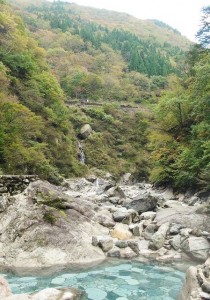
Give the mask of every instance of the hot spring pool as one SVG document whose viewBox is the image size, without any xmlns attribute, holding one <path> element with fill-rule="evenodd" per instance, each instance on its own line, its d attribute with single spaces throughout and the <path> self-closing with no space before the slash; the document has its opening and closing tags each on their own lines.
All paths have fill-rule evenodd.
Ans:
<svg viewBox="0 0 210 300">
<path fill-rule="evenodd" d="M 87 300 L 175 300 L 182 285 L 185 273 L 178 270 L 170 266 L 149 264 L 145 264 L 137 262 L 126 262 L 128 261 L 115 264 L 100 265 L 99 267 L 78 273 L 67 272 L 58 274 L 51 276 L 34 276 L 20 277 L 16 275 L 8 274 L 3 274 L 10 284 L 13 293 L 29 293 L 43 289 L 47 287 L 77 287 L 82 290 L 85 290 L 88 296 Z"/>
</svg>

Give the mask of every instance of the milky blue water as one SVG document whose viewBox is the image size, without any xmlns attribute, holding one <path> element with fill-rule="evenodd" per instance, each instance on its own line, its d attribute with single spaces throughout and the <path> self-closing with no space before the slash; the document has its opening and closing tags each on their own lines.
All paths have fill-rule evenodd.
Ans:
<svg viewBox="0 0 210 300">
<path fill-rule="evenodd" d="M 4 274 L 5 278 L 9 281 L 13 293 L 29 293 L 43 289 L 47 287 L 77 287 L 82 290 L 86 290 L 88 300 L 175 300 L 182 285 L 184 277 L 184 273 L 170 266 L 153 265 L 136 262 L 123 262 L 112 265 L 102 265 L 94 269 L 92 269 L 78 273 L 67 272 L 53 275 L 49 277 L 33 276 L 21 277 L 10 274 Z"/>
</svg>

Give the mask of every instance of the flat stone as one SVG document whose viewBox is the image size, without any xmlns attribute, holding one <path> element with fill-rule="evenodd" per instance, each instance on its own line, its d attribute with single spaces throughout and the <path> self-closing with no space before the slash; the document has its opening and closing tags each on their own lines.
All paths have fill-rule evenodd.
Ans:
<svg viewBox="0 0 210 300">
<path fill-rule="evenodd" d="M 54 278 L 51 282 L 51 284 L 55 285 L 59 285 L 58 286 L 63 284 L 65 282 L 65 278 L 63 277 L 58 277 Z"/>
<path fill-rule="evenodd" d="M 139 281 L 135 279 L 129 278 L 131 279 L 126 279 L 125 281 L 130 285 L 138 285 L 139 283 Z"/>
<path fill-rule="evenodd" d="M 86 288 L 87 295 L 88 293 L 88 298 L 92 300 L 102 300 L 106 299 L 107 293 L 104 291 L 100 289 L 96 288 L 88 288 L 87 290 Z"/>
</svg>

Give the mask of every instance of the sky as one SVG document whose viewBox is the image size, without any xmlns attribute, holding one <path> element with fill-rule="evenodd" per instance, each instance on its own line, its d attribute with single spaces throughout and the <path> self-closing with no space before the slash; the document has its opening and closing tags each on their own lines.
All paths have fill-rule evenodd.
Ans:
<svg viewBox="0 0 210 300">
<path fill-rule="evenodd" d="M 181 32 L 181 34 L 189 38 L 190 40 L 195 41 L 195 35 L 199 28 L 201 16 L 201 10 L 203 6 L 210 5 L 210 0 L 71 0 L 73 1 L 68 0 L 68 1 L 81 5 L 107 9 L 121 12 L 125 12 L 134 16 L 140 19 L 157 19 L 162 21 L 173 27 Z"/>
</svg>

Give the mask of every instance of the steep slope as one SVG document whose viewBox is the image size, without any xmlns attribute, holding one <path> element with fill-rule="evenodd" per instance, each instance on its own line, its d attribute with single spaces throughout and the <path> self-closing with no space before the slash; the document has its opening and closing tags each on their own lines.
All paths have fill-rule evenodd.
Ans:
<svg viewBox="0 0 210 300">
<path fill-rule="evenodd" d="M 65 96 L 57 80 L 50 70 L 46 62 L 45 57 L 46 53 L 28 34 L 21 19 L 13 13 L 10 7 L 1 2 L 0 7 L 0 75 L 1 80 L 0 93 L 0 167 L 4 173 L 35 173 L 45 178 L 56 179 L 58 174 L 75 174 L 80 171 L 80 167 L 77 161 L 77 156 L 75 144 L 76 138 L 74 131 L 69 120 L 69 114 L 64 104 Z"/>
<path fill-rule="evenodd" d="M 168 43 L 183 50 L 188 50 L 191 43 L 187 38 L 183 36 L 175 29 L 174 29 L 160 21 L 156 20 L 141 20 L 130 15 L 125 13 L 120 13 L 115 11 L 111 11 L 103 9 L 97 9 L 92 7 L 88 7 L 77 5 L 73 3 L 64 2 L 67 13 L 74 15 L 79 15 L 81 19 L 93 22 L 112 29 L 116 28 L 121 29 L 128 30 L 136 35 L 141 38 L 155 38 L 158 42 L 163 43 Z M 20 6 L 26 10 L 30 7 L 40 7 L 40 4 L 45 6 L 49 8 L 53 5 L 44 0 L 37 1 L 32 3 L 32 0 L 10 0 L 9 2 L 14 4 L 20 7 Z"/>
<path fill-rule="evenodd" d="M 118 106 L 105 106 L 97 109 L 93 107 L 89 109 L 69 108 L 66 94 L 62 89 L 57 79 L 59 79 L 65 89 L 69 88 L 79 95 L 85 91 L 96 97 L 98 96 L 101 86 L 97 85 L 95 81 L 97 74 L 88 72 L 83 69 L 83 74 L 76 63 L 71 65 L 76 58 L 75 54 L 69 51 L 61 50 L 70 60 L 71 72 L 66 73 L 67 63 L 64 67 L 58 63 L 63 61 L 57 54 L 58 49 L 48 48 L 48 52 L 38 45 L 31 35 L 26 29 L 21 18 L 17 16 L 9 6 L 0 2 L 0 74 L 1 78 L 0 97 L 0 168 L 2 173 L 21 173 L 37 174 L 54 182 L 58 182 L 61 176 L 75 176 L 83 174 L 93 167 L 112 172 L 119 175 L 131 169 L 135 172 L 139 172 L 138 165 L 142 165 L 142 177 L 147 176 L 147 164 L 144 160 L 145 135 L 147 127 L 146 121 L 141 114 L 130 115 L 122 110 L 118 110 Z M 78 135 L 81 127 L 86 123 L 90 123 L 94 131 L 85 148 L 87 165 L 81 164 L 78 159 Z M 109 48 L 104 48 L 107 52 L 118 58 L 117 63 L 113 67 L 112 77 L 124 64 L 120 57 Z M 110 85 L 110 90 L 115 91 L 115 96 L 119 92 L 110 80 L 107 84 L 107 92 Z M 116 76 L 115 82 L 121 77 L 122 71 Z M 47 34 L 56 35 L 53 31 L 47 31 Z M 54 68 L 54 76 L 48 61 Z M 60 32 L 59 38 L 63 38 L 62 32 Z M 53 56 L 56 52 L 56 57 L 53 61 Z M 83 55 L 90 57 L 87 53 Z M 58 71 L 55 65 L 58 64 Z"/>
<path fill-rule="evenodd" d="M 87 51 L 87 42 L 95 49 L 101 49 L 102 45 L 105 44 L 112 48 L 115 52 L 118 51 L 121 55 L 126 64 L 129 71 L 135 71 L 146 74 L 150 76 L 158 75 L 165 76 L 171 73 L 180 73 L 184 55 L 184 51 L 188 49 L 191 43 L 178 32 L 162 22 L 155 20 L 139 20 L 129 15 L 79 6 L 74 4 L 59 1 L 51 3 L 46 1 L 38 4 L 28 1 L 10 0 L 24 10 L 23 16 L 26 22 L 29 26 L 30 30 L 35 31 L 40 28 L 45 29 L 60 29 L 64 32 L 68 32 L 76 37 L 79 36 L 85 44 L 81 52 Z"/>
</svg>

